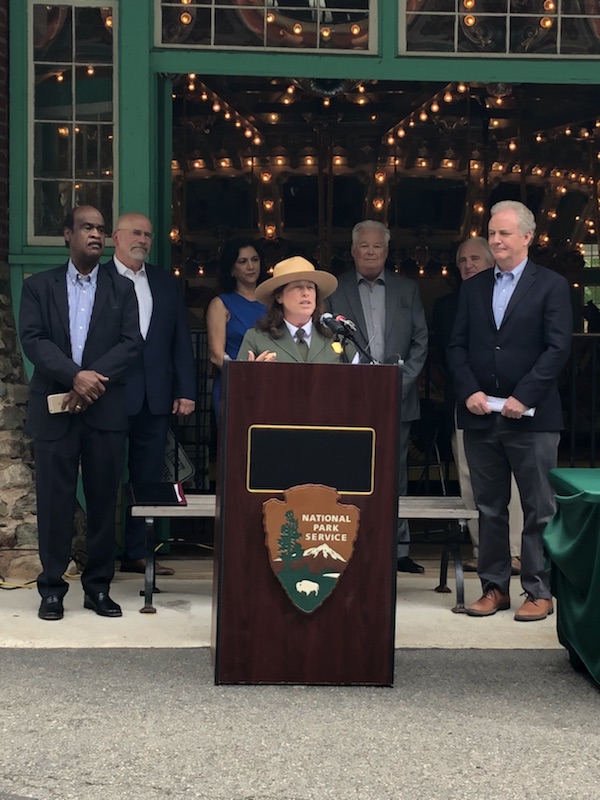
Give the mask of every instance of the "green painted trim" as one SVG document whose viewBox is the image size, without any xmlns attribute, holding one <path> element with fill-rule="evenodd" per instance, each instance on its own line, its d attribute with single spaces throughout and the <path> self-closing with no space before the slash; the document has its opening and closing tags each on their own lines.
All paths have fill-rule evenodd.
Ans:
<svg viewBox="0 0 600 800">
<path fill-rule="evenodd" d="M 31 272 L 38 271 L 34 268 L 20 267 L 16 268 L 12 267 L 10 271 L 10 283 L 13 311 L 17 329 L 19 324 L 19 319 L 20 303 L 25 275 Z M 33 370 L 33 366 L 30 361 L 26 358 L 20 346 L 20 341 L 19 346 L 27 379 L 30 380 Z"/>
<path fill-rule="evenodd" d="M 24 248 L 22 254 L 10 254 L 9 259 L 9 265 L 20 268 L 21 265 L 28 265 L 49 268 L 53 266 L 57 266 L 66 261 L 68 257 L 68 252 L 63 244 L 62 247 L 52 247 L 36 248 L 34 247 Z"/>
<path fill-rule="evenodd" d="M 156 114 L 155 80 L 150 67 L 150 53 L 153 42 L 153 0 L 130 2 L 120 2 L 118 11 L 116 67 L 118 76 L 117 145 L 118 160 L 115 171 L 119 186 L 117 214 L 129 211 L 137 211 L 152 217 L 154 192 L 153 179 L 155 160 L 152 146 L 155 128 Z"/>
<path fill-rule="evenodd" d="M 27 123 L 28 103 L 28 74 L 27 3 L 11 0 L 9 7 L 9 34 L 11 46 L 9 48 L 9 103 L 10 107 L 9 122 L 9 165 L 10 169 L 9 190 L 10 223 L 9 228 L 9 254 L 22 253 L 23 247 L 27 240 L 27 183 L 28 149 Z"/>
<path fill-rule="evenodd" d="M 378 50 L 381 55 L 388 64 L 397 54 L 398 48 L 398 27 L 400 16 L 400 2 L 397 0 L 380 0 L 378 11 Z M 385 58 L 388 54 L 390 58 Z"/>
<path fill-rule="evenodd" d="M 68 257 L 68 250 L 61 241 L 60 246 L 48 246 L 38 247 L 30 246 L 23 249 L 23 253 L 19 254 L 11 254 L 9 258 L 9 264 L 14 265 L 30 265 L 43 266 L 47 268 L 65 263 Z M 114 251 L 113 245 L 106 245 L 101 261 L 108 260 Z"/>
<path fill-rule="evenodd" d="M 489 82 L 600 85 L 600 60 L 490 58 L 393 56 L 395 57 L 269 53 L 223 52 L 200 50 L 155 50 L 149 59 L 154 72 L 179 73 L 193 72 L 206 75 L 227 75 L 280 76 L 393 80 L 453 82 L 475 80 L 482 82 Z M 386 43 L 397 33 L 385 31 L 383 39 Z"/>
<path fill-rule="evenodd" d="M 173 119 L 172 80 L 166 77 L 160 77 L 158 83 L 157 99 L 158 103 L 156 128 L 157 132 L 157 154 L 156 163 L 159 167 L 156 171 L 157 191 L 157 204 L 155 220 L 155 228 L 156 234 L 153 255 L 157 263 L 171 270 L 172 248 L 169 234 L 172 226 L 172 181 L 171 164 L 173 149 Z"/>
</svg>

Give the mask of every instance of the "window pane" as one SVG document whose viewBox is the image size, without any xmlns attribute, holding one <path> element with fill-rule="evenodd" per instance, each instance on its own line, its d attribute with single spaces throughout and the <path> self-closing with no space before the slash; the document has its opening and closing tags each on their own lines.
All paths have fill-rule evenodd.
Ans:
<svg viewBox="0 0 600 800">
<path fill-rule="evenodd" d="M 473 25 L 468 24 L 468 15 L 461 17 L 459 32 L 459 43 L 458 48 L 460 52 L 473 52 L 484 51 L 488 53 L 501 53 L 506 51 L 506 17 L 476 17 Z"/>
<path fill-rule="evenodd" d="M 455 17 L 447 15 L 415 15 L 407 32 L 407 47 L 409 51 L 444 52 L 454 51 L 454 39 Z"/>
<path fill-rule="evenodd" d="M 162 41 L 169 44 L 196 45 L 209 45 L 211 41 L 211 9 L 194 9 L 188 5 L 184 11 L 181 6 L 175 8 L 163 8 L 162 29 Z"/>
<path fill-rule="evenodd" d="M 514 53 L 534 52 L 539 53 L 556 53 L 557 47 L 557 19 L 545 16 L 547 17 L 519 17 L 511 19 L 510 34 L 510 50 Z M 542 27 L 542 22 L 549 27 Z"/>
<path fill-rule="evenodd" d="M 107 15 L 101 13 L 101 9 L 95 8 L 75 8 L 75 62 L 95 64 L 102 63 L 112 63 L 113 57 L 113 42 L 112 25 L 106 26 Z"/>
<path fill-rule="evenodd" d="M 264 24 L 263 17 L 253 9 L 242 9 L 249 17 L 253 17 L 256 24 L 251 27 L 243 24 L 236 12 L 230 9 L 215 9 L 215 36 L 214 41 L 216 45 L 250 45 L 263 44 L 264 36 Z"/>
<path fill-rule="evenodd" d="M 76 206 L 83 205 L 90 205 L 94 206 L 100 210 L 110 227 L 113 217 L 113 183 L 103 183 L 81 182 L 74 185 L 74 203 Z"/>
<path fill-rule="evenodd" d="M 76 67 L 75 94 L 75 119 L 83 121 L 90 120 L 99 120 L 110 121 L 112 117 L 113 79 L 112 67 L 89 67 Z"/>
<path fill-rule="evenodd" d="M 72 120 L 72 73 L 70 69 L 63 66 L 54 64 L 55 65 L 36 65 L 35 70 L 35 83 L 34 112 L 36 120 Z"/>
<path fill-rule="evenodd" d="M 71 176 L 72 148 L 72 126 L 67 124 L 45 123 L 36 123 L 35 131 L 34 174 L 36 178 L 67 178 Z"/>
<path fill-rule="evenodd" d="M 112 142 L 112 126 L 83 124 L 76 127 L 75 131 L 75 178 L 107 178 L 112 176 L 113 153 Z"/>
<path fill-rule="evenodd" d="M 33 11 L 33 40 L 34 60 L 38 62 L 71 62 L 73 49 L 72 40 L 72 9 L 67 6 L 50 6 L 46 4 L 35 4 Z"/>
<path fill-rule="evenodd" d="M 561 52 L 565 54 L 592 55 L 600 53 L 600 18 L 562 18 L 561 42 Z"/>
<path fill-rule="evenodd" d="M 34 233 L 38 236 L 62 236 L 62 225 L 66 210 L 72 207 L 72 185 L 70 181 L 46 181 L 36 180 L 34 184 Z"/>
</svg>

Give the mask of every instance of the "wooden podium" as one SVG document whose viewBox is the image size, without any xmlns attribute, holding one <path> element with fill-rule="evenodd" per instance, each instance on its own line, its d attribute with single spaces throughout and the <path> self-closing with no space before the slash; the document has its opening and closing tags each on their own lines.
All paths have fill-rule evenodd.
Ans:
<svg viewBox="0 0 600 800">
<path fill-rule="evenodd" d="M 212 647 L 216 684 L 393 685 L 396 578 L 397 482 L 397 444 L 400 396 L 400 368 L 389 365 L 326 365 L 229 362 L 224 373 L 215 530 L 215 570 L 212 631 Z M 325 484 L 341 492 L 340 502 L 360 508 L 360 522 L 353 554 L 332 593 L 310 614 L 294 606 L 272 569 L 263 526 L 263 503 L 273 498 L 281 500 L 286 489 L 303 484 Z"/>
</svg>

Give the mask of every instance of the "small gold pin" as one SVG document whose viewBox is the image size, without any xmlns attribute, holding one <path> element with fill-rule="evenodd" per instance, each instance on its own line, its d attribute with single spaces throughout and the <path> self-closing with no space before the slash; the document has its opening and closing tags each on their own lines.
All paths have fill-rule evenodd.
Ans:
<svg viewBox="0 0 600 800">
<path fill-rule="evenodd" d="M 333 341 L 335 342 L 332 342 L 331 346 L 333 350 L 337 355 L 341 355 L 343 352 L 343 348 L 342 344 L 338 341 Z"/>
</svg>

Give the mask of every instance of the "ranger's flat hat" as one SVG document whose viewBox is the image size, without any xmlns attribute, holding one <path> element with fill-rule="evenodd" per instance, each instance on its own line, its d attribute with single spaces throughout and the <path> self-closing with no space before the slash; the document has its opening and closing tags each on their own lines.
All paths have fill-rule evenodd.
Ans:
<svg viewBox="0 0 600 800">
<path fill-rule="evenodd" d="M 322 270 L 317 270 L 306 258 L 295 256 L 279 262 L 273 267 L 273 276 L 256 287 L 256 299 L 265 304 L 273 292 L 290 282 L 306 280 L 315 283 L 322 298 L 326 298 L 334 292 L 338 285 L 337 278 L 330 273 Z"/>
</svg>

